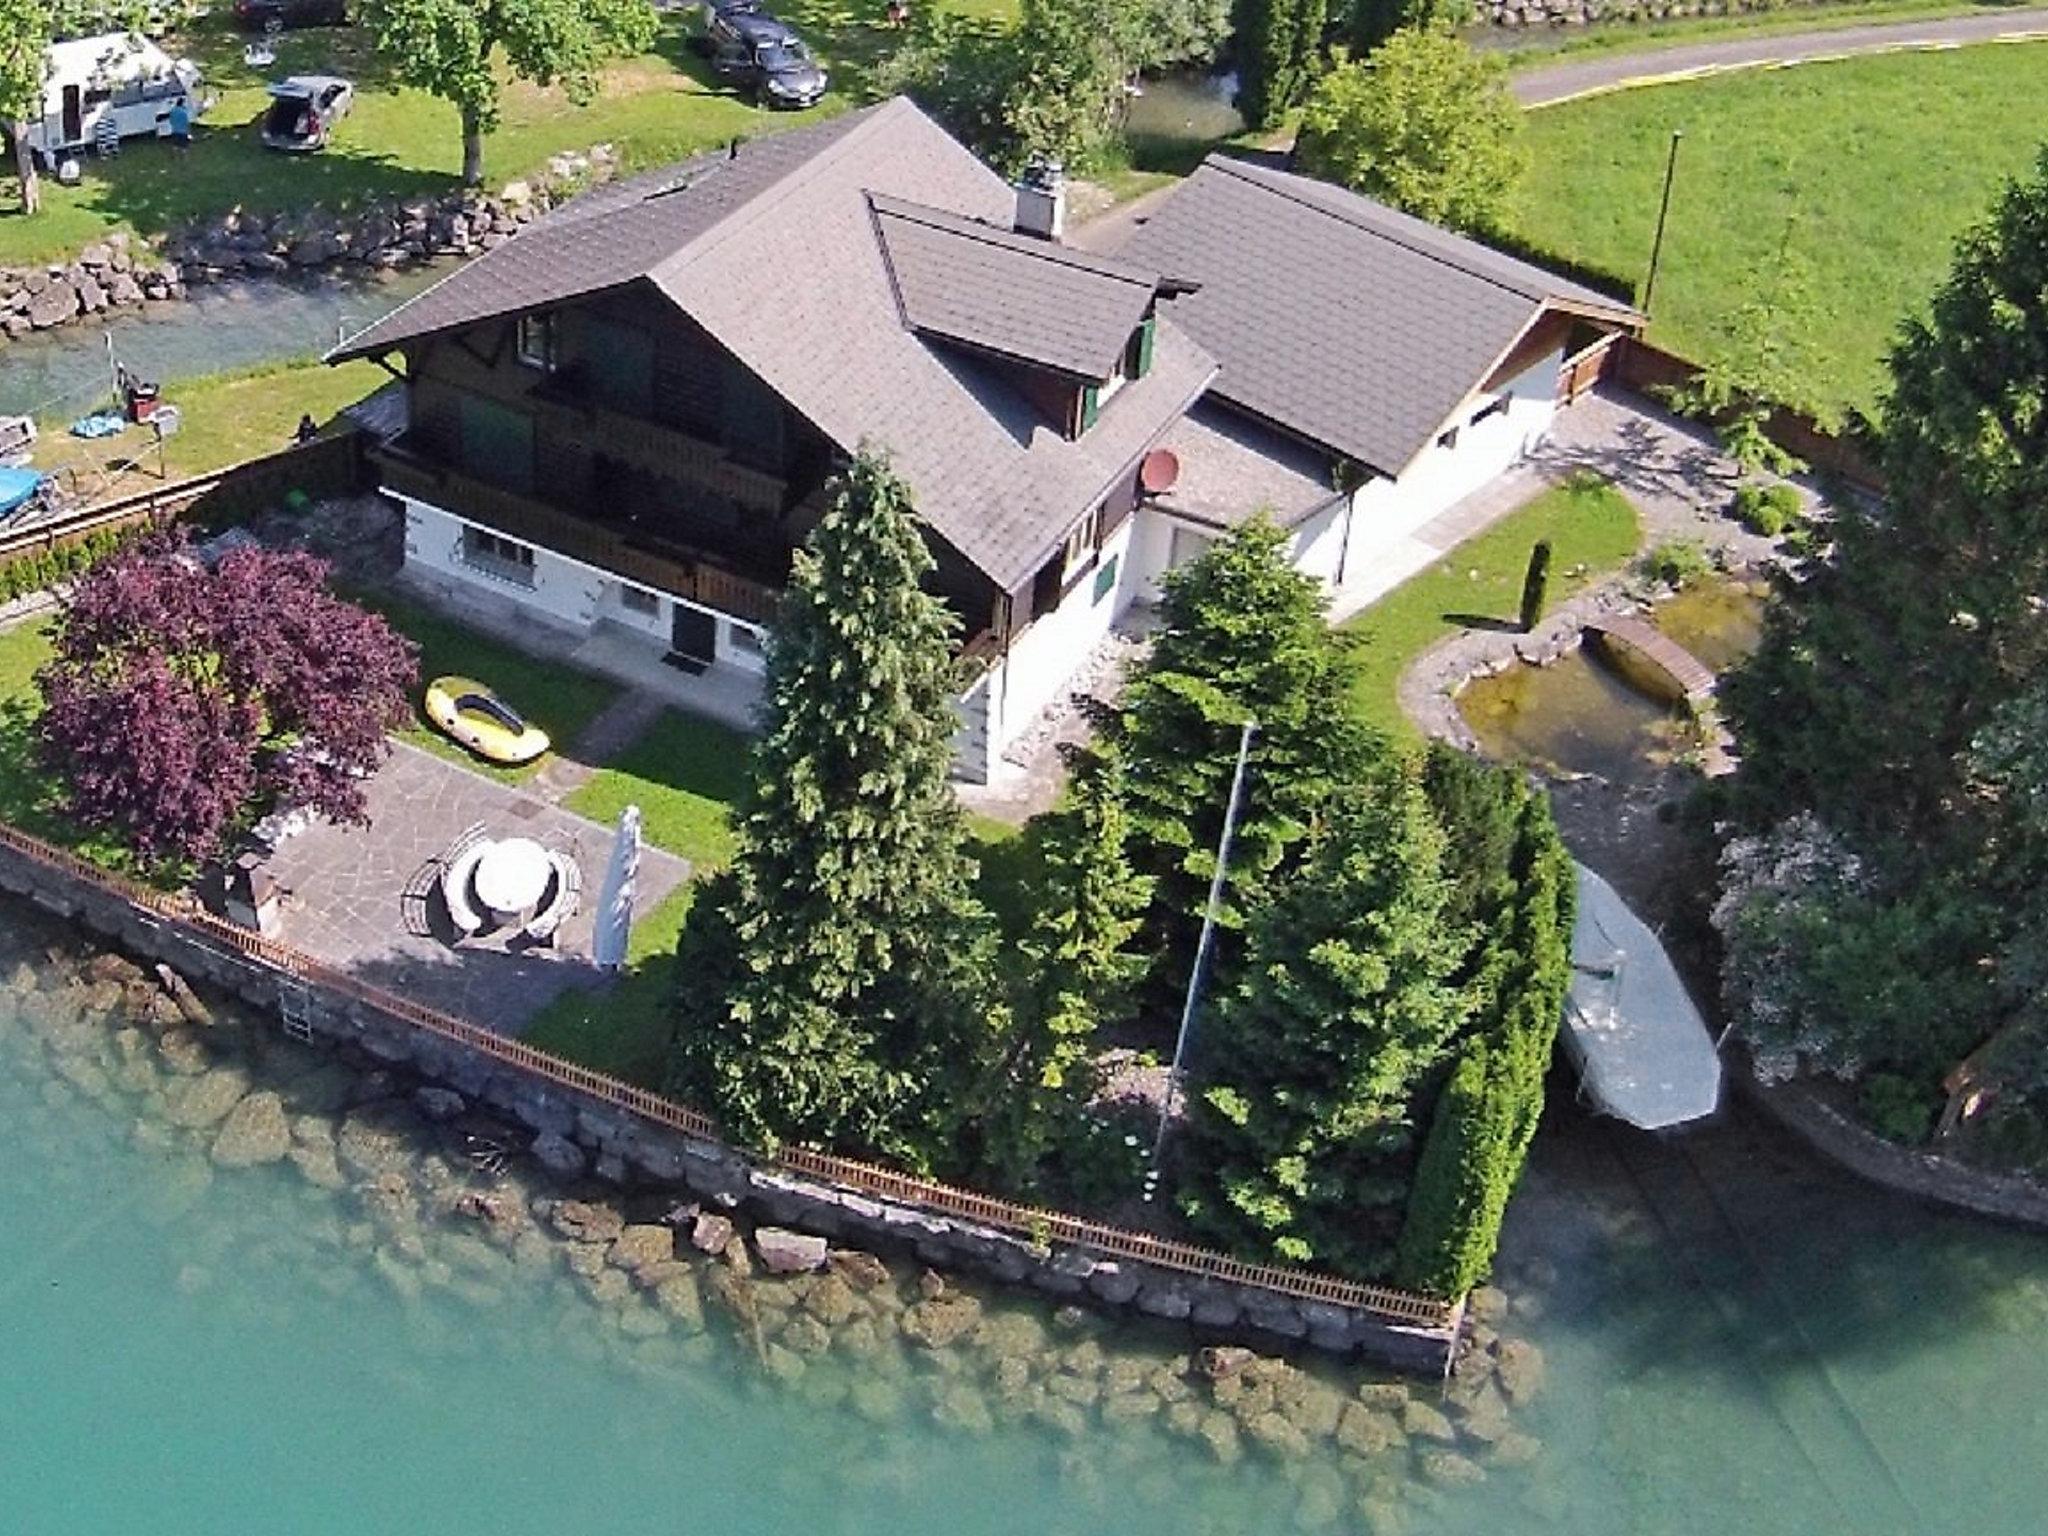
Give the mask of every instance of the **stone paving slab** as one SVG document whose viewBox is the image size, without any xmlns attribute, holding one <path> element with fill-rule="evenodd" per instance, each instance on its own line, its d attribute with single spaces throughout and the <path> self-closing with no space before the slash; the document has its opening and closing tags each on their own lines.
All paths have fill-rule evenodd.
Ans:
<svg viewBox="0 0 2048 1536">
<path fill-rule="evenodd" d="M 287 892 L 280 938 L 286 943 L 365 982 L 501 1033 L 515 1034 L 566 989 L 600 987 L 606 980 L 589 962 L 594 912 L 612 848 L 614 830 L 544 803 L 525 788 L 501 784 L 405 743 L 395 743 L 390 759 L 367 786 L 370 827 L 342 827 L 322 822 L 283 841 L 267 867 Z M 410 933 L 400 899 L 408 880 L 476 822 L 496 837 L 523 836 L 571 854 L 583 874 L 583 908 L 563 926 L 553 946 L 523 949 L 487 935 L 452 946 L 441 936 Z M 635 909 L 643 917 L 690 875 L 687 860 L 649 847 L 642 852 Z M 450 932 L 437 897 L 428 904 L 438 935 Z"/>
</svg>

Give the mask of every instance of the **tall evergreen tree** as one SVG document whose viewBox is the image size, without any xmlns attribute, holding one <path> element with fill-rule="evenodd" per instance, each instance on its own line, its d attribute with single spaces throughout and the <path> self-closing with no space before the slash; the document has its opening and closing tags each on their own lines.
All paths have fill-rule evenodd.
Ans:
<svg viewBox="0 0 2048 1536">
<path fill-rule="evenodd" d="M 1327 0 L 1237 0 L 1237 34 L 1240 83 L 1237 104 L 1250 127 L 1263 129 L 1275 126 L 1306 94 L 1313 77 L 1328 16 Z"/>
<path fill-rule="evenodd" d="M 1032 924 L 1019 945 L 1020 993 L 1012 1009 L 1013 1034 L 983 1101 L 983 1161 L 1002 1189 L 1031 1190 L 1045 1159 L 1080 1129 L 1079 1113 L 1099 1084 L 1094 1062 L 1097 1031 L 1124 1018 L 1145 962 L 1130 947 L 1146 903 L 1150 883 L 1133 871 L 1128 859 L 1122 764 L 1112 747 L 1078 759 L 1065 805 L 1035 820 L 1027 834 L 1034 871 L 1027 890 Z"/>
<path fill-rule="evenodd" d="M 1248 1255 L 1378 1273 L 1389 1260 L 1394 1216 L 1372 1217 L 1397 1208 L 1405 1189 L 1397 1160 L 1410 1139 L 1409 1107 L 1415 1091 L 1464 1021 L 1467 1008 L 1451 977 L 1471 942 L 1442 921 L 1452 888 L 1442 873 L 1443 836 L 1418 786 L 1403 767 L 1391 764 L 1364 782 L 1338 791 L 1300 869 L 1258 912 L 1247 934 L 1241 978 L 1221 1000 L 1203 1037 L 1185 1134 L 1177 1145 L 1181 1207 L 1198 1229 Z"/>
<path fill-rule="evenodd" d="M 952 1151 L 970 1085 L 984 1070 L 1002 1018 L 987 994 L 994 927 L 971 893 L 974 865 L 963 849 L 963 819 L 948 780 L 955 731 L 954 617 L 919 584 L 933 562 L 915 525 L 908 490 L 880 458 L 865 454 L 848 470 L 836 501 L 797 557 L 770 648 L 766 721 L 736 825 L 736 854 L 729 872 L 707 886 L 681 944 L 671 1087 L 717 1113 L 731 1133 L 755 1145 L 803 1137 L 923 1164 Z"/>
<path fill-rule="evenodd" d="M 1259 517 L 1218 542 L 1198 559 L 1167 575 L 1155 648 L 1128 688 L 1109 730 L 1125 757 L 1133 865 L 1155 883 L 1144 935 L 1147 952 L 1177 978 L 1191 956 L 1211 880 L 1244 720 L 1258 725 L 1232 858 L 1225 921 L 1234 926 L 1311 828 L 1334 788 L 1360 781 L 1386 749 L 1354 716 L 1340 639 L 1328 628 L 1321 588 L 1288 564 L 1285 533 Z"/>
</svg>

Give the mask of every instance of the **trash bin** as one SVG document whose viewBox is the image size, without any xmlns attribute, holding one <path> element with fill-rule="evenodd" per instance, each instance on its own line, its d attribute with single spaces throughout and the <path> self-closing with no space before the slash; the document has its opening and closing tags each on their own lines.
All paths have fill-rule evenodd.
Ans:
<svg viewBox="0 0 2048 1536">
<path fill-rule="evenodd" d="M 160 386 L 154 382 L 132 381 L 127 385 L 126 398 L 127 415 L 132 422 L 141 423 L 150 420 L 156 413 L 160 404 Z"/>
</svg>

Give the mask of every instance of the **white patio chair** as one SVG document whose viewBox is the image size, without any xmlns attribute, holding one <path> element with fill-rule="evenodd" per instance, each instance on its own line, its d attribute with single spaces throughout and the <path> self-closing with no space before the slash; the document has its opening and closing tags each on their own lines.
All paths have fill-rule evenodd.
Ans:
<svg viewBox="0 0 2048 1536">
<path fill-rule="evenodd" d="M 524 932 L 528 938 L 540 943 L 551 943 L 560 927 L 580 906 L 581 877 L 579 867 L 567 855 L 550 850 L 549 857 L 555 875 L 553 896 L 526 926 Z"/>
<path fill-rule="evenodd" d="M 482 840 L 467 847 L 446 865 L 441 882 L 444 900 L 451 919 L 460 934 L 466 937 L 476 934 L 483 926 L 484 920 L 472 903 L 471 886 L 474 873 L 489 845 Z"/>
</svg>

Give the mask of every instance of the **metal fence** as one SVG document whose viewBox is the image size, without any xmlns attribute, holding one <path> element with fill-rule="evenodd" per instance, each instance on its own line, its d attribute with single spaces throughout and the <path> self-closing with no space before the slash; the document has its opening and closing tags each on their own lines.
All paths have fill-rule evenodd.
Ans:
<svg viewBox="0 0 2048 1536">
<path fill-rule="evenodd" d="M 1249 1263 L 1197 1246 L 1013 1203 L 802 1146 L 789 1146 L 771 1160 L 776 1166 L 877 1198 L 906 1203 L 1040 1243 L 1059 1242 L 1197 1277 L 1370 1312 L 1403 1324 L 1446 1329 L 1454 1326 L 1458 1306 L 1453 1302 L 1294 1268 Z M 717 1123 L 702 1112 L 374 987 L 286 946 L 237 926 L 207 911 L 186 893 L 165 893 L 100 868 L 1 822 L 0 845 L 27 859 L 120 899 L 153 917 L 179 923 L 276 971 L 574 1092 L 704 1141 L 724 1145 Z"/>
</svg>

